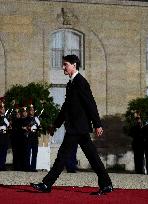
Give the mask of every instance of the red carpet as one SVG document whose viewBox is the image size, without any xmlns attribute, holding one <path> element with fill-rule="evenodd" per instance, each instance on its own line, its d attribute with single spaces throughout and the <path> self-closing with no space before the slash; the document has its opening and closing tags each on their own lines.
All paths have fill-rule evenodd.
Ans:
<svg viewBox="0 0 148 204">
<path fill-rule="evenodd" d="M 36 191 L 29 186 L 17 185 L 12 186 L 8 185 L 0 185 L 0 203 L 3 204 L 148 204 L 148 190 L 142 189 L 138 190 L 120 189 L 115 189 L 113 192 L 106 195 L 100 197 L 98 196 L 90 195 L 90 193 L 97 190 L 97 188 L 91 187 L 53 187 L 53 189 L 51 193 L 41 193 Z"/>
</svg>

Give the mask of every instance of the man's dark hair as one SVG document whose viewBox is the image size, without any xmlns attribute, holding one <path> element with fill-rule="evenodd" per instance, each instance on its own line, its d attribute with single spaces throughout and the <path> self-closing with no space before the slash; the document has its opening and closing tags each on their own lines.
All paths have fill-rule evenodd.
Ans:
<svg viewBox="0 0 148 204">
<path fill-rule="evenodd" d="M 77 63 L 76 64 L 76 69 L 79 70 L 80 65 L 80 61 L 78 57 L 79 56 L 73 55 L 66 55 L 68 56 L 63 56 L 63 60 L 69 62 L 71 64 Z"/>
</svg>

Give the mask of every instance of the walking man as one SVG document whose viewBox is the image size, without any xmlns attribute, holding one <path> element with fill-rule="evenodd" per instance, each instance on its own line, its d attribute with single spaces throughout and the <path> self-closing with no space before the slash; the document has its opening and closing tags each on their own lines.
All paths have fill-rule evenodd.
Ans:
<svg viewBox="0 0 148 204">
<path fill-rule="evenodd" d="M 42 182 L 37 184 L 31 183 L 31 186 L 37 190 L 43 192 L 50 192 L 52 186 L 55 182 L 63 170 L 66 162 L 67 162 L 75 145 L 79 144 L 82 149 L 84 153 L 98 177 L 98 183 L 100 190 L 94 193 L 97 195 L 100 195 L 111 192 L 113 189 L 111 180 L 104 166 L 90 137 L 89 133 L 92 132 L 92 123 L 97 137 L 102 135 L 103 131 L 99 115 L 96 104 L 89 85 L 87 81 L 78 71 L 80 66 L 80 62 L 79 58 L 75 55 L 68 55 L 63 58 L 63 69 L 65 75 L 69 75 L 70 79 L 66 87 L 66 96 L 65 101 L 62 106 L 61 110 L 57 118 L 52 126 L 49 130 L 50 135 L 53 135 L 57 127 L 58 128 L 64 123 L 66 131 L 63 142 L 60 147 L 58 152 L 57 157 L 51 169 L 47 175 L 43 178 Z"/>
</svg>

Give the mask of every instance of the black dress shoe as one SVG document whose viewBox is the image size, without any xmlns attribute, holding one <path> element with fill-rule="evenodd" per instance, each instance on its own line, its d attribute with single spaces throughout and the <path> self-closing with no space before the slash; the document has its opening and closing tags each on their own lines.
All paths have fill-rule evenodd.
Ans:
<svg viewBox="0 0 148 204">
<path fill-rule="evenodd" d="M 74 170 L 67 170 L 67 173 L 76 173 L 76 171 Z"/>
<path fill-rule="evenodd" d="M 0 171 L 7 171 L 6 167 L 0 167 Z"/>
<path fill-rule="evenodd" d="M 92 192 L 91 195 L 99 195 L 97 196 L 103 195 L 107 195 L 105 194 L 109 193 L 113 191 L 113 187 L 114 186 L 110 185 L 108 186 L 107 186 L 103 188 L 96 192 Z"/>
<path fill-rule="evenodd" d="M 35 189 L 41 192 L 46 192 L 44 193 L 48 192 L 51 192 L 51 187 L 50 187 L 43 183 L 33 184 L 35 183 L 30 183 L 31 186 Z"/>
<path fill-rule="evenodd" d="M 35 169 L 31 169 L 30 172 L 39 172 Z"/>
</svg>

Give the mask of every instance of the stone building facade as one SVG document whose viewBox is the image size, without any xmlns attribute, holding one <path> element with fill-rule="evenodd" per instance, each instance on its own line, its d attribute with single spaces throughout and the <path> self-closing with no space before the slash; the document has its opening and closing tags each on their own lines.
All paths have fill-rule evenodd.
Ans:
<svg viewBox="0 0 148 204">
<path fill-rule="evenodd" d="M 61 67 L 61 56 L 64 54 L 74 53 L 80 56 L 81 62 L 80 72 L 86 77 L 90 84 L 101 116 L 106 115 L 120 113 L 125 113 L 129 101 L 138 97 L 142 97 L 147 93 L 148 79 L 148 2 L 141 1 L 115 0 L 0 0 L 0 96 L 4 95 L 5 91 L 9 89 L 12 85 L 19 84 L 25 85 L 31 82 L 37 82 L 42 81 L 52 83 L 51 94 L 54 96 L 55 102 L 62 104 L 64 97 L 66 83 L 68 79 L 64 76 Z M 55 144 L 56 149 L 51 155 L 51 164 L 54 159 L 54 153 L 58 148 Z M 130 163 L 128 158 L 125 163 Z M 58 131 L 64 131 L 63 129 Z"/>
<path fill-rule="evenodd" d="M 129 101 L 135 98 L 145 96 L 148 84 L 146 75 L 148 68 L 147 62 L 148 50 L 148 3 L 135 1 L 109 0 L 66 0 L 0 0 L 0 93 L 1 97 L 13 84 L 21 84 L 25 85 L 30 82 L 47 81 L 53 84 L 53 93 L 55 97 L 57 93 L 63 96 L 65 91 L 58 91 L 64 89 L 67 79 L 63 76 L 63 72 L 60 65 L 62 54 L 73 53 L 78 54 L 82 62 L 80 71 L 89 81 L 101 115 L 120 113 L 125 113 Z"/>
</svg>

